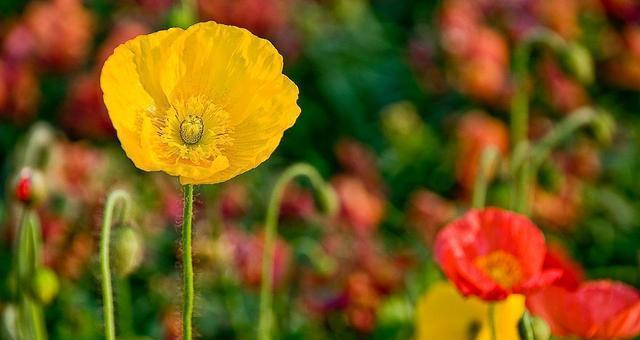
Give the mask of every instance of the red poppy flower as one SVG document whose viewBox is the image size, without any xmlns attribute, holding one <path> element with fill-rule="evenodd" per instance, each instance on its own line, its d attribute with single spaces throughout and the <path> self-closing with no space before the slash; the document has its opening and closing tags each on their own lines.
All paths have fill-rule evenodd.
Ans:
<svg viewBox="0 0 640 340">
<path fill-rule="evenodd" d="M 503 300 L 511 294 L 528 294 L 554 281 L 561 273 L 557 270 L 543 270 L 543 264 L 546 252 L 544 236 L 530 220 L 521 215 L 496 208 L 489 208 L 481 210 L 473 210 L 446 226 L 437 237 L 435 245 L 435 253 L 436 259 L 446 275 L 457 287 L 464 296 L 473 295 L 485 300 L 492 301 Z"/>
<path fill-rule="evenodd" d="M 584 271 L 580 264 L 571 258 L 566 249 L 564 249 L 560 244 L 549 244 L 547 247 L 547 251 L 544 262 L 543 268 L 548 269 L 557 269 L 562 273 L 559 279 L 557 279 L 552 285 L 563 287 L 570 290 L 573 290 L 578 288 L 584 279 Z"/>
<path fill-rule="evenodd" d="M 547 288 L 527 298 L 527 306 L 532 313 L 544 319 L 550 326 L 553 334 L 557 336 L 575 336 L 585 339 L 609 339 L 630 338 L 640 334 L 640 292 L 629 286 L 622 283 L 603 280 L 584 283 L 577 291 L 571 291 L 556 286 Z"/>
</svg>

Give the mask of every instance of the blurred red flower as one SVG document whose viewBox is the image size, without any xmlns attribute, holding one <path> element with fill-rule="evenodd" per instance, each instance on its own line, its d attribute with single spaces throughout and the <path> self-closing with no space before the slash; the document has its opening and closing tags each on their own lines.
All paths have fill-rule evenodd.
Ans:
<svg viewBox="0 0 640 340">
<path fill-rule="evenodd" d="M 305 189 L 294 183 L 288 185 L 284 193 L 280 209 L 280 217 L 287 219 L 303 219 L 312 216 L 315 212 L 315 207 L 314 198 L 312 194 L 309 190 Z"/>
<path fill-rule="evenodd" d="M 33 116 L 38 106 L 40 98 L 40 91 L 38 81 L 34 69 L 31 64 L 14 60 L 4 61 L 0 58 L 0 117 L 13 122 L 24 123 L 30 120 Z"/>
<path fill-rule="evenodd" d="M 238 182 L 230 182 L 232 183 L 225 184 L 223 189 L 220 194 L 219 199 L 219 210 L 223 221 L 228 221 L 240 218 L 248 211 L 250 202 L 249 201 L 249 193 L 246 185 Z"/>
<path fill-rule="evenodd" d="M 231 247 L 232 257 L 238 273 L 242 281 L 250 287 L 260 287 L 262 276 L 262 262 L 264 247 L 264 234 L 248 234 L 238 231 L 225 232 L 225 239 Z M 276 239 L 272 273 L 273 283 L 273 287 L 276 289 L 282 286 L 285 282 L 290 270 L 292 258 L 291 251 L 289 246 L 283 238 Z"/>
<path fill-rule="evenodd" d="M 563 287 L 570 290 L 577 289 L 584 280 L 585 275 L 582 266 L 571 258 L 566 249 L 556 243 L 548 244 L 543 266 L 544 269 L 556 269 L 561 271 L 561 276 L 552 285 Z"/>
<path fill-rule="evenodd" d="M 99 75 L 92 73 L 78 76 L 72 83 L 71 83 L 61 119 L 63 125 L 69 133 L 77 137 L 84 137 L 103 138 L 113 136 L 115 132 L 103 102 L 101 89 L 99 83 Z"/>
<path fill-rule="evenodd" d="M 418 230 L 427 245 L 431 247 L 438 231 L 447 223 L 455 218 L 456 211 L 455 205 L 451 202 L 446 200 L 435 193 L 427 190 L 418 190 L 412 194 L 409 200 L 409 205 L 407 214 L 408 222 L 411 226 Z"/>
<path fill-rule="evenodd" d="M 337 159 L 340 164 L 348 174 L 352 175 L 361 179 L 369 191 L 381 191 L 381 180 L 378 171 L 377 161 L 375 153 L 367 146 L 357 141 L 350 139 L 343 139 L 336 144 L 335 151 Z"/>
<path fill-rule="evenodd" d="M 78 67 L 82 64 L 89 51 L 91 42 L 93 37 L 94 19 L 90 12 L 85 8 L 81 0 L 51 0 L 30 2 L 25 10 L 22 22 L 12 28 L 5 41 L 4 47 L 5 51 L 10 57 L 20 59 L 33 56 L 44 66 L 60 71 L 64 71 Z"/>
<path fill-rule="evenodd" d="M 549 191 L 539 186 L 534 187 L 533 206 L 533 215 L 535 220 L 540 222 L 546 227 L 552 228 L 558 230 L 572 230 L 581 214 L 582 204 L 582 185 L 576 178 L 566 175 L 562 179 L 555 190 Z"/>
<path fill-rule="evenodd" d="M 465 296 L 472 295 L 488 301 L 503 300 L 511 294 L 528 294 L 551 283 L 561 275 L 559 271 L 542 269 L 546 251 L 544 236 L 531 221 L 522 215 L 496 208 L 488 208 L 481 210 L 472 210 L 448 225 L 437 236 L 435 247 L 436 259 L 446 275 Z"/>
<path fill-rule="evenodd" d="M 561 287 L 549 287 L 527 298 L 527 305 L 532 314 L 539 316 L 547 322 L 551 328 L 553 334 L 557 336 L 575 336 L 585 339 L 611 339 L 630 338 L 640 334 L 640 292 L 633 288 L 622 283 L 603 280 L 584 283 L 574 292 Z"/>
<path fill-rule="evenodd" d="M 567 113 L 587 104 L 589 99 L 585 90 L 578 81 L 565 74 L 558 65 L 549 58 L 545 58 L 544 62 L 541 63 L 540 68 L 541 79 L 544 84 L 543 89 L 550 103 L 557 112 L 562 113 Z"/>
<path fill-rule="evenodd" d="M 509 135 L 506 125 L 501 121 L 482 112 L 477 111 L 473 111 L 465 114 L 460 120 L 457 128 L 458 150 L 456 165 L 456 173 L 458 181 L 466 193 L 470 192 L 474 186 L 479 164 L 483 150 L 490 146 L 494 146 L 503 156 L 507 152 L 509 145 Z"/>
<path fill-rule="evenodd" d="M 221 23 L 233 25 L 245 28 L 258 35 L 262 36 L 271 34 L 285 26 L 287 22 L 290 9 L 292 5 L 290 0 L 236 0 L 232 1 L 224 0 L 198 0 L 198 5 L 201 18 L 207 20 L 213 20 Z"/>
<path fill-rule="evenodd" d="M 379 223 L 381 222 L 384 215 L 384 207 L 385 201 L 376 193 L 370 191 L 360 179 L 352 176 L 340 175 L 333 178 L 331 182 L 337 194 L 340 203 L 339 218 L 355 230 L 358 234 L 365 234 L 371 232 L 376 229 Z"/>
</svg>

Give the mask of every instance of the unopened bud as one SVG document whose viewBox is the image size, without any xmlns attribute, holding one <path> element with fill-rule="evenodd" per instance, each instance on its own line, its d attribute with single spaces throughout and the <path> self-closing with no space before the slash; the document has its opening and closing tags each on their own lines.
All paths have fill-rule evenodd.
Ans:
<svg viewBox="0 0 640 340">
<path fill-rule="evenodd" d="M 49 304 L 57 295 L 59 290 L 59 282 L 57 276 L 55 272 L 48 268 L 38 268 L 32 281 L 32 294 L 35 299 L 41 303 L 45 305 Z"/>
<path fill-rule="evenodd" d="M 562 60 L 566 70 L 576 78 L 580 82 L 584 84 L 589 84 L 593 82 L 594 76 L 594 67 L 591 55 L 585 47 L 576 43 L 569 43 L 563 51 Z"/>
<path fill-rule="evenodd" d="M 608 145 L 612 142 L 616 127 L 614 118 L 607 112 L 599 111 L 593 121 L 592 126 L 593 131 L 595 136 L 599 143 L 604 145 Z"/>
<path fill-rule="evenodd" d="M 144 248 L 142 239 L 136 231 L 133 228 L 126 226 L 115 229 L 112 241 L 111 243 L 113 248 L 112 261 L 114 273 L 121 278 L 126 277 L 132 273 L 138 268 L 142 261 L 143 257 Z"/>
<path fill-rule="evenodd" d="M 46 199 L 47 189 L 44 177 L 41 172 L 25 166 L 20 172 L 15 180 L 14 193 L 15 198 L 20 202 L 28 206 L 36 206 L 42 203 Z"/>
<path fill-rule="evenodd" d="M 333 217 L 337 214 L 339 205 L 338 200 L 338 196 L 332 186 L 326 183 L 323 188 L 319 192 L 319 197 L 320 205 L 323 210 L 327 216 Z"/>
</svg>

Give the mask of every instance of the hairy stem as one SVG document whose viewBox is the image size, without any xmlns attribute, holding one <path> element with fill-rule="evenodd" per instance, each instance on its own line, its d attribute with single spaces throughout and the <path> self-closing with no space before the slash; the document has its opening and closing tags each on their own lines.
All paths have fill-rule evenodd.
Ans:
<svg viewBox="0 0 640 340">
<path fill-rule="evenodd" d="M 182 239 L 183 282 L 183 310 L 182 314 L 183 330 L 183 340 L 192 340 L 192 320 L 194 304 L 194 279 L 192 259 L 192 248 L 191 244 L 192 238 L 193 193 L 194 185 L 185 185 L 183 188 L 184 193 L 183 212 Z"/>
</svg>

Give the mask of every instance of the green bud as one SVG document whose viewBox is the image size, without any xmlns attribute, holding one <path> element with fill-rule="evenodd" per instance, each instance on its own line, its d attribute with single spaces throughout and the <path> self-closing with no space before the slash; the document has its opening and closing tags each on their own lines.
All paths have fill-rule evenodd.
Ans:
<svg viewBox="0 0 640 340">
<path fill-rule="evenodd" d="M 196 15 L 192 9 L 188 6 L 182 6 L 180 5 L 175 7 L 170 11 L 169 16 L 169 20 L 170 26 L 184 28 L 184 30 L 196 22 Z"/>
<path fill-rule="evenodd" d="M 122 278 L 126 277 L 132 273 L 138 268 L 142 261 L 143 257 L 144 248 L 142 239 L 139 235 L 133 228 L 127 226 L 123 226 L 119 228 L 116 228 L 111 242 L 112 246 L 112 265 L 115 275 Z"/>
<path fill-rule="evenodd" d="M 320 205 L 323 210 L 328 216 L 332 217 L 336 215 L 338 211 L 338 197 L 335 191 L 331 185 L 325 184 L 323 188 L 319 192 L 319 200 Z"/>
<path fill-rule="evenodd" d="M 43 174 L 40 171 L 27 167 L 22 168 L 14 181 L 13 189 L 14 196 L 18 201 L 27 206 L 32 207 L 37 206 L 44 202 L 47 196 L 47 188 Z"/>
<path fill-rule="evenodd" d="M 616 128 L 615 119 L 608 113 L 603 111 L 599 111 L 593 120 L 592 125 L 593 132 L 598 142 L 604 145 L 608 145 L 612 143 Z"/>
<path fill-rule="evenodd" d="M 392 296 L 385 300 L 378 311 L 378 319 L 382 325 L 394 325 L 411 324 L 413 321 L 413 311 L 411 306 L 404 296 Z"/>
<path fill-rule="evenodd" d="M 59 290 L 59 282 L 56 273 L 52 270 L 48 268 L 38 268 L 36 272 L 32 281 L 31 293 L 36 300 L 45 305 L 49 304 L 57 295 Z"/>
<path fill-rule="evenodd" d="M 422 128 L 424 123 L 421 118 L 417 113 L 417 109 L 411 102 L 401 101 L 388 106 L 381 112 L 383 132 L 388 139 L 393 140 L 403 140 L 419 133 Z"/>
<path fill-rule="evenodd" d="M 549 327 L 545 321 L 540 318 L 531 316 L 531 319 L 534 336 L 534 340 L 549 340 L 551 336 L 551 332 Z"/>
<path fill-rule="evenodd" d="M 592 58 L 590 53 L 583 45 L 571 42 L 567 44 L 562 53 L 562 59 L 565 69 L 571 74 L 580 82 L 584 84 L 589 84 L 593 82 L 594 78 L 594 67 Z"/>
<path fill-rule="evenodd" d="M 0 339 L 18 339 L 18 307 L 12 304 L 8 304 L 3 307 L 2 312 L 2 326 L 0 332 Z"/>
</svg>

